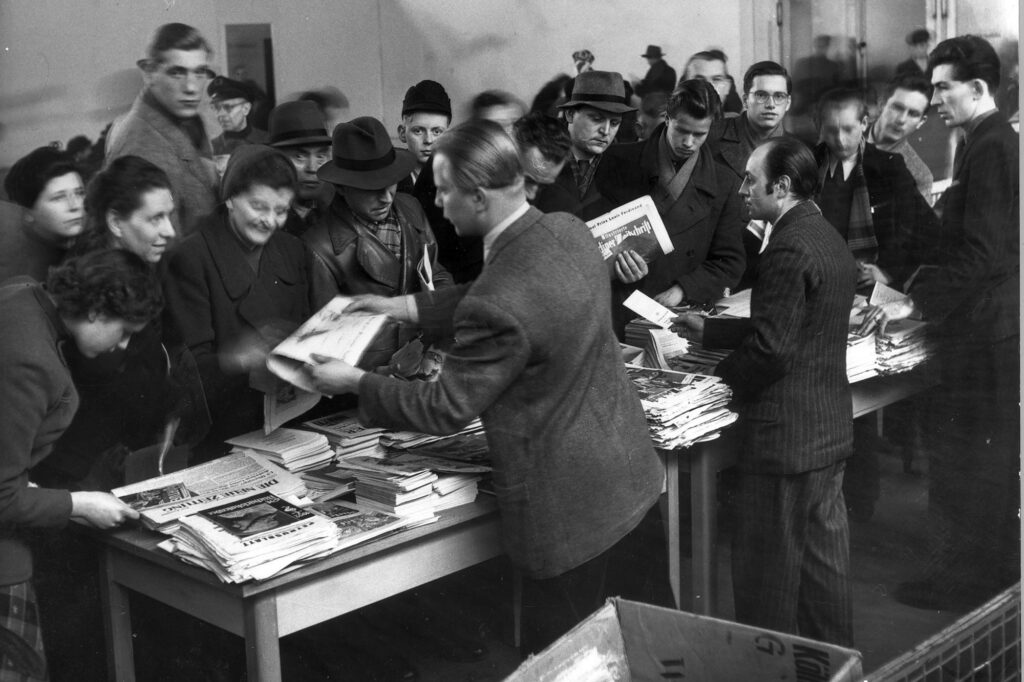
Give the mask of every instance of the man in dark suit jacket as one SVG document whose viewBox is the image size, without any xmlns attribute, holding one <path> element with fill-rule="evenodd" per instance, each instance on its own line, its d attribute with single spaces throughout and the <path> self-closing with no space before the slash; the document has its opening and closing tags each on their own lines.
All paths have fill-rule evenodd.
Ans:
<svg viewBox="0 0 1024 682">
<path fill-rule="evenodd" d="M 570 158 L 554 183 L 541 187 L 537 194 L 533 205 L 545 213 L 561 211 L 571 213 L 586 221 L 600 216 L 614 208 L 615 204 L 602 194 L 594 181 L 604 154 L 612 144 L 620 127 L 624 113 L 635 111 L 629 102 L 621 75 L 615 72 L 589 71 L 581 74 L 576 78 L 570 100 L 558 106 L 564 111 L 572 144 Z"/>
<path fill-rule="evenodd" d="M 676 84 L 676 71 L 665 62 L 660 46 L 654 45 L 648 45 L 646 51 L 640 56 L 647 59 L 650 68 L 644 78 L 634 84 L 634 92 L 641 97 L 651 92 L 659 91 L 669 93 L 673 90 Z"/>
<path fill-rule="evenodd" d="M 929 516 L 933 546 L 921 576 L 899 586 L 895 598 L 904 603 L 926 609 L 973 607 L 1020 578 L 1019 471 L 1020 396 L 1019 373 L 1019 137 L 996 107 L 993 95 L 999 84 L 1000 62 L 991 45 L 977 36 L 962 36 L 941 42 L 928 58 L 937 112 L 949 128 L 962 127 L 966 140 L 956 153 L 952 183 L 941 199 L 942 235 L 935 272 L 918 278 L 910 290 L 912 306 L 887 305 L 869 313 L 866 328 L 918 313 L 933 324 L 939 347 L 939 363 L 942 385 L 934 400 L 930 467 Z"/>
<path fill-rule="evenodd" d="M 492 459 L 505 549 L 524 574 L 524 650 L 536 651 L 564 633 L 611 594 L 627 594 L 665 604 L 670 600 L 665 572 L 657 555 L 664 548 L 656 504 L 665 475 L 652 447 L 637 393 L 627 378 L 610 324 L 606 265 L 585 225 L 568 215 L 545 215 L 526 204 L 518 150 L 495 123 L 473 120 L 448 131 L 435 152 L 434 171 L 446 215 L 461 232 L 482 235 L 485 247 L 485 266 L 474 284 L 410 297 L 364 299 L 363 307 L 453 331 L 456 342 L 436 383 L 404 382 L 362 372 L 341 362 L 328 362 L 308 370 L 317 388 L 327 393 L 358 392 L 362 423 L 442 434 L 454 433 L 478 415 L 483 419 Z M 638 536 L 646 526 L 653 545 L 641 548 Z"/>
<path fill-rule="evenodd" d="M 849 579 L 849 537 L 842 485 L 844 466 L 852 445 L 852 408 L 845 361 L 848 318 L 853 298 L 856 267 L 845 243 L 810 200 L 816 180 L 816 167 L 810 150 L 794 138 L 782 137 L 763 143 L 750 157 L 741 190 L 753 218 L 772 222 L 752 294 L 750 320 L 707 320 L 686 314 L 679 321 L 708 347 L 736 347 L 715 370 L 731 386 L 744 425 L 733 554 L 733 577 L 736 618 L 741 622 L 847 646 L 852 645 L 852 612 Z"/>
<path fill-rule="evenodd" d="M 617 333 L 622 334 L 628 317 L 621 303 L 636 287 L 666 306 L 678 306 L 684 302 L 709 303 L 721 298 L 725 289 L 735 287 L 743 271 L 744 259 L 741 232 L 744 227 L 741 202 L 737 192 L 739 183 L 728 167 L 714 160 L 710 149 L 704 144 L 714 120 L 721 116 L 721 101 L 712 84 L 703 80 L 689 80 L 681 83 L 668 102 L 665 120 L 645 142 L 615 146 L 608 151 L 595 181 L 599 191 L 617 206 L 649 194 L 653 199 L 674 247 L 671 253 L 659 257 L 646 266 L 639 260 L 620 259 L 613 287 L 614 318 Z"/>
</svg>

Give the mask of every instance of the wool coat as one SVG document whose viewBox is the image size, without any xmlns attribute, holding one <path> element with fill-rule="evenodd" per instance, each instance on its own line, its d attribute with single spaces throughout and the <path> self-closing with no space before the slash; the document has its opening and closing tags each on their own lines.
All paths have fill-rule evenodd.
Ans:
<svg viewBox="0 0 1024 682">
<path fill-rule="evenodd" d="M 636 526 L 660 495 L 665 474 L 652 446 L 638 394 L 627 378 L 610 322 L 607 268 L 585 224 L 565 214 L 545 215 L 532 207 L 493 241 L 480 276 L 472 285 L 417 296 L 421 324 L 453 328 L 456 342 L 436 383 L 406 382 L 366 373 L 358 386 L 362 423 L 439 434 L 453 433 L 479 415 L 483 421 L 494 466 L 494 484 L 501 516 L 503 543 L 512 560 L 531 578 L 552 578 L 580 565 L 610 548 Z"/>
</svg>

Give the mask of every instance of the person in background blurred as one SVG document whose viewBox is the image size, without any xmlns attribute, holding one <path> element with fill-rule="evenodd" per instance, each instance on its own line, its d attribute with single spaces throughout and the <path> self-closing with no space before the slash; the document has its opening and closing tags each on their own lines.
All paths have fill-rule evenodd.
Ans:
<svg viewBox="0 0 1024 682">
<path fill-rule="evenodd" d="M 637 134 L 638 140 L 647 140 L 652 133 L 664 120 L 665 112 L 669 97 L 667 93 L 659 91 L 649 93 L 642 98 L 637 119 Z"/>
<path fill-rule="evenodd" d="M 73 418 L 78 407 L 78 395 L 61 349 L 64 344 L 73 343 L 84 357 L 96 357 L 127 345 L 131 337 L 158 315 L 163 304 L 159 284 L 150 267 L 135 255 L 121 250 L 104 250 L 70 260 L 51 271 L 45 287 L 28 277 L 15 278 L 0 286 L 0 354 L 4 359 L 0 367 L 0 631 L 5 645 L 0 648 L 0 669 L 5 679 L 40 680 L 49 679 L 33 581 L 33 563 L 26 536 L 30 530 L 60 529 L 71 519 L 99 529 L 114 528 L 139 514 L 107 492 L 29 486 L 30 470 L 44 460 Z M 52 671 L 54 679 L 81 679 L 75 660 L 70 667 Z M 75 617 L 65 611 L 64 620 Z"/>
<path fill-rule="evenodd" d="M 572 55 L 576 75 L 592 70 L 595 57 L 593 53 L 587 49 L 583 49 L 575 52 Z"/>
<path fill-rule="evenodd" d="M 48 269 L 61 261 L 74 241 L 84 230 L 84 185 L 78 170 L 67 154 L 52 147 L 40 147 L 14 163 L 4 181 L 4 188 L 13 203 L 0 202 L 0 282 L 14 276 L 27 275 L 38 281 L 46 280 Z"/>
<path fill-rule="evenodd" d="M 230 155 L 241 144 L 266 144 L 268 137 L 267 132 L 253 126 L 250 121 L 250 115 L 256 94 L 246 84 L 219 75 L 208 84 L 207 91 L 211 101 L 211 105 L 223 133 L 210 140 L 214 156 Z"/>
<path fill-rule="evenodd" d="M 646 59 L 650 67 L 643 79 L 632 83 L 635 94 L 642 97 L 650 92 L 658 91 L 671 92 L 677 84 L 676 71 L 664 61 L 664 56 L 659 45 L 648 45 L 645 52 L 641 57 Z"/>
<path fill-rule="evenodd" d="M 564 167 L 568 159 L 571 145 L 571 140 L 564 126 L 558 119 L 539 113 L 533 112 L 515 122 L 513 138 L 518 148 L 524 175 L 524 189 L 528 202 L 533 202 L 539 189 L 554 182 Z"/>
<path fill-rule="evenodd" d="M 478 120 L 489 120 L 498 123 L 510 137 L 513 123 L 524 115 L 526 109 L 522 102 L 510 93 L 499 90 L 487 90 L 474 97 L 471 103 L 471 118 Z"/>
<path fill-rule="evenodd" d="M 917 28 L 907 34 L 906 41 L 910 55 L 908 59 L 898 64 L 894 75 L 898 77 L 906 75 L 922 77 L 926 77 L 929 49 L 931 38 L 930 32 L 924 28 Z"/>
</svg>

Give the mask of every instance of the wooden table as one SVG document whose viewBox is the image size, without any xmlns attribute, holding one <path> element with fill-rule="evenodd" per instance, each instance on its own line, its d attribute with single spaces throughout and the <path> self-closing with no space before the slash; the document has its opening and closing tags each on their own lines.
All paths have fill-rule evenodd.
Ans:
<svg viewBox="0 0 1024 682">
<path fill-rule="evenodd" d="M 693 612 L 712 616 L 718 612 L 717 597 L 716 547 L 717 529 L 717 474 L 737 463 L 740 445 L 738 429 L 726 428 L 718 439 L 686 449 L 661 451 L 666 466 L 668 507 L 667 523 L 670 581 L 678 607 L 680 603 L 681 577 L 680 506 L 679 472 L 690 473 L 691 537 Z M 904 374 L 874 377 L 851 385 L 854 419 L 874 412 L 935 385 L 935 378 L 918 369 Z"/>
<path fill-rule="evenodd" d="M 441 512 L 437 523 L 407 530 L 341 552 L 275 578 L 238 584 L 224 584 L 209 571 L 188 565 L 155 546 L 164 537 L 138 528 L 97 534 L 103 544 L 101 588 L 104 602 L 111 678 L 120 682 L 135 680 L 129 590 L 137 591 L 244 638 L 249 682 L 279 681 L 282 677 L 279 638 L 500 555 L 501 551 L 496 503 L 486 495 L 472 504 Z"/>
</svg>

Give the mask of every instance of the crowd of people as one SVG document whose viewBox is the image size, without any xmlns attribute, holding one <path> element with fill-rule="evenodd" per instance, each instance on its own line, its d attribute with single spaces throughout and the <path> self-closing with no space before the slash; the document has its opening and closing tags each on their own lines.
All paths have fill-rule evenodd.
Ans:
<svg viewBox="0 0 1024 682">
<path fill-rule="evenodd" d="M 284 398 L 291 389 L 266 369 L 267 352 L 336 294 L 357 296 L 354 308 L 384 313 L 392 319 L 357 366 L 317 358 L 306 370 L 332 410 L 355 406 L 366 425 L 447 435 L 480 416 L 487 432 L 505 550 L 523 576 L 523 652 L 540 651 L 614 594 L 666 606 L 672 604 L 658 500 L 664 476 L 636 393 L 626 376 L 618 346 L 629 318 L 621 302 L 638 289 L 668 307 L 710 304 L 729 292 L 752 287 L 750 320 L 718 320 L 684 312 L 676 331 L 709 347 L 733 349 L 716 371 L 732 387 L 743 440 L 734 499 L 733 586 L 737 621 L 853 647 L 848 518 L 869 518 L 873 497 L 866 431 L 852 420 L 845 356 L 852 298 L 879 283 L 907 292 L 909 300 L 869 308 L 862 333 L 911 316 L 932 323 L 942 384 L 928 397 L 931 549 L 918 579 L 900 586 L 895 598 L 922 608 L 966 608 L 1019 579 L 1019 215 L 1017 134 L 995 104 L 1001 65 L 991 45 L 974 35 L 950 38 L 901 67 L 877 103 L 856 87 L 834 87 L 794 101 L 794 80 L 780 63 L 758 60 L 735 82 L 719 49 L 696 52 L 677 78 L 659 46 L 647 45 L 648 75 L 631 83 L 619 73 L 596 69 L 589 49 L 573 53 L 576 73 L 544 85 L 530 109 L 508 92 L 488 89 L 472 101 L 472 119 L 452 128 L 452 103 L 441 82 L 411 83 L 402 103 L 397 149 L 382 121 L 365 115 L 330 126 L 313 96 L 271 108 L 263 131 L 252 111 L 263 94 L 250 83 L 212 74 L 210 43 L 193 27 L 174 23 L 159 27 L 139 65 L 145 83 L 130 110 L 110 126 L 95 173 L 69 152 L 41 146 L 14 164 L 3 183 L 10 202 L 0 203 L 0 346 L 0 628 L 25 645 L 16 651 L 0 637 L 0 680 L 38 680 L 53 679 L 80 679 L 98 633 L 71 632 L 62 614 L 73 602 L 98 613 L 88 543 L 60 529 L 70 518 L 100 528 L 117 527 L 138 514 L 107 492 L 122 482 L 126 454 L 155 442 L 171 423 L 194 464 L 223 455 L 226 439 L 261 427 L 265 395 Z M 650 194 L 675 250 L 648 263 L 633 250 L 618 254 L 610 272 L 583 222 Z M 929 114 L 963 133 L 948 191 L 933 205 L 932 174 L 908 140 Z M 436 381 L 409 381 L 410 355 L 443 350 L 445 363 Z M 787 114 L 795 104 L 812 111 L 818 137 L 809 145 L 787 133 Z M 208 100 L 223 131 L 211 138 L 198 114 Z"/>
</svg>

